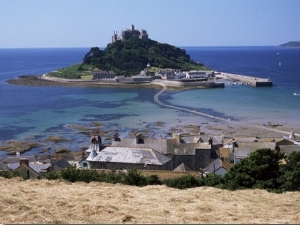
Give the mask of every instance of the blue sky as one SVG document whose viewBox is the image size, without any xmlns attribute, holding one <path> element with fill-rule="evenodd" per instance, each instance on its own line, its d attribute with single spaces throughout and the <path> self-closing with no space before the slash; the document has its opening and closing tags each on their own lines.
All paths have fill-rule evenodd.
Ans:
<svg viewBox="0 0 300 225">
<path fill-rule="evenodd" d="M 65 47 L 105 47 L 111 40 L 111 36 L 115 30 L 119 33 L 134 24 L 136 29 L 143 29 L 147 30 L 151 39 L 164 43 L 168 43 L 177 46 L 253 46 L 278 45 L 290 41 L 300 41 L 300 0 L 0 0 L 0 48 Z"/>
</svg>

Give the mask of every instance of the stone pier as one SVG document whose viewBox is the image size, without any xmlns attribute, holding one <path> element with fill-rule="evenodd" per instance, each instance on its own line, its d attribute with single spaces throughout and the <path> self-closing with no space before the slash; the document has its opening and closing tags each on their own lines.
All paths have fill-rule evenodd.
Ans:
<svg viewBox="0 0 300 225">
<path fill-rule="evenodd" d="M 237 74 L 225 73 L 222 72 L 221 75 L 224 79 L 233 80 L 231 81 L 236 81 L 248 84 L 251 84 L 252 86 L 259 87 L 271 86 L 274 84 L 268 79 L 264 78 L 254 77 L 242 75 Z"/>
</svg>

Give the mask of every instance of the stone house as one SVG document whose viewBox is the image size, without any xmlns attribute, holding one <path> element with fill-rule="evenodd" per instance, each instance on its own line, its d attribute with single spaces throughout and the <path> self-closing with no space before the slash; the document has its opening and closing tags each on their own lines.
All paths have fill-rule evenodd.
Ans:
<svg viewBox="0 0 300 225">
<path fill-rule="evenodd" d="M 224 176 L 226 172 L 230 171 L 228 170 L 234 165 L 230 163 L 221 159 L 216 159 L 207 167 L 203 169 L 203 173 L 205 174 L 210 173 L 217 175 Z"/>
<path fill-rule="evenodd" d="M 147 168 L 163 170 L 173 170 L 183 164 L 184 164 L 187 169 L 196 171 L 207 166 L 211 163 L 212 146 L 212 140 L 200 136 L 200 135 L 188 137 L 183 136 L 179 134 L 173 134 L 172 138 L 162 139 L 154 139 L 146 138 L 141 134 L 137 134 L 135 138 L 120 138 L 116 132 L 112 141 L 111 146 L 98 151 L 90 145 L 90 148 L 86 151 L 90 154 L 87 159 L 90 168 L 126 168 L 132 167 L 139 168 Z M 209 141 L 202 141 L 207 139 Z"/>
<path fill-rule="evenodd" d="M 219 156 L 226 161 L 236 163 L 240 162 L 243 159 L 249 156 L 249 154 L 253 152 L 258 149 L 262 149 L 264 148 L 281 151 L 280 150 L 280 149 L 284 149 L 293 148 L 294 144 L 293 142 L 283 138 L 262 138 L 255 136 L 257 137 L 236 137 L 228 140 L 223 146 L 224 147 L 219 148 Z"/>
</svg>

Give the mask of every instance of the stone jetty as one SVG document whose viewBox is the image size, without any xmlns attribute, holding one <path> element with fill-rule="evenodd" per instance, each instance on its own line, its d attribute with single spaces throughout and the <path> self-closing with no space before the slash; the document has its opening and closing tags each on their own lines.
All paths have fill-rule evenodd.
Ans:
<svg viewBox="0 0 300 225">
<path fill-rule="evenodd" d="M 262 78 L 249 76 L 236 74 L 227 73 L 221 72 L 222 73 L 218 74 L 219 77 L 224 79 L 233 81 L 234 82 L 236 81 L 241 82 L 247 84 L 249 84 L 256 87 L 260 87 L 273 86 L 273 85 L 272 81 L 266 78 Z"/>
</svg>

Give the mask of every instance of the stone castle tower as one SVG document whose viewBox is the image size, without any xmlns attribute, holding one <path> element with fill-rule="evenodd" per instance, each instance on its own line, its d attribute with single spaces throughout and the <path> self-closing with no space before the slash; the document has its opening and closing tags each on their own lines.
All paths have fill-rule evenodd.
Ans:
<svg viewBox="0 0 300 225">
<path fill-rule="evenodd" d="M 112 42 L 114 42 L 118 40 L 125 40 L 131 38 L 138 38 L 146 40 L 148 40 L 148 35 L 147 31 L 142 29 L 140 30 L 135 30 L 133 23 L 130 27 L 125 30 L 122 31 L 121 35 L 118 35 L 116 31 L 114 31 L 114 33 L 112 37 Z"/>
</svg>

